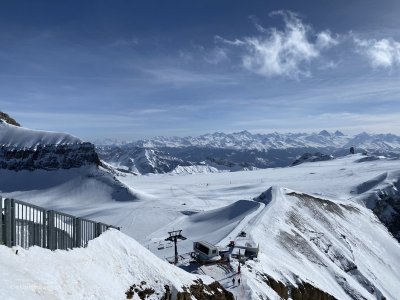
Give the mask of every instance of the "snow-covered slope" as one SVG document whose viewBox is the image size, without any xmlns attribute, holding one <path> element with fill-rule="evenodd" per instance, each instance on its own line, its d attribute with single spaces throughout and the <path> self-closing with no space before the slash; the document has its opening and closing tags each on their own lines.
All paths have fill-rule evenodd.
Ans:
<svg viewBox="0 0 400 300">
<path fill-rule="evenodd" d="M 205 164 L 200 164 L 196 165 L 184 166 L 179 165 L 173 169 L 170 173 L 175 174 L 187 174 L 206 173 L 214 173 L 222 171 L 223 170 L 220 170 L 215 167 Z"/>
<path fill-rule="evenodd" d="M 246 229 L 249 234 L 249 239 L 260 246 L 259 262 L 249 262 L 248 267 L 244 269 L 249 287 L 253 289 L 253 298 L 269 296 L 266 292 L 256 288 L 268 275 L 287 286 L 290 292 L 291 287 L 307 282 L 339 299 L 395 299 L 400 295 L 400 244 L 393 239 L 386 229 L 368 209 L 359 205 L 338 201 L 332 201 L 279 187 L 274 187 L 255 200 L 263 202 L 267 205 L 260 214 L 249 223 Z"/>
<path fill-rule="evenodd" d="M 100 158 L 116 168 L 126 170 L 140 174 L 151 174 L 170 173 L 174 174 L 187 173 L 207 173 L 225 171 L 235 171 L 256 169 L 244 163 L 236 163 L 228 159 L 215 157 L 212 153 L 210 154 L 201 153 L 198 149 L 194 149 L 194 153 L 190 154 L 192 150 L 188 150 L 188 153 L 175 153 L 172 155 L 168 149 L 161 150 L 157 149 L 144 148 L 130 145 L 125 145 L 121 146 L 99 146 L 96 148 Z M 183 158 L 178 158 L 178 156 Z"/>
<path fill-rule="evenodd" d="M 280 281 L 287 290 L 308 284 L 339 299 L 361 298 L 374 299 L 380 293 L 389 299 L 395 299 L 399 292 L 399 244 L 368 208 L 372 208 L 379 218 L 386 217 L 395 222 L 399 219 L 392 212 L 397 210 L 398 185 L 400 161 L 381 157 L 355 154 L 329 161 L 308 162 L 289 168 L 277 168 L 246 172 L 194 174 L 177 176 L 166 175 L 137 176 L 127 173 L 112 172 L 92 166 L 66 170 L 44 171 L 20 171 L 0 170 L 0 189 L 2 197 L 12 197 L 123 227 L 121 231 L 135 238 L 161 258 L 173 256 L 173 248 L 157 249 L 158 243 L 166 237 L 169 229 L 181 229 L 188 240 L 177 245 L 179 253 L 191 251 L 191 242 L 201 239 L 225 245 L 242 230 L 248 232 L 250 241 L 260 245 L 260 261 L 246 263 L 248 267 L 242 269 L 243 291 L 248 299 L 257 299 L 258 295 L 278 300 L 271 281 Z M 261 199 L 254 200 L 271 186 L 279 186 L 268 191 Z M 384 207 L 382 215 L 374 209 Z M 232 289 L 239 298 L 241 294 Z M 356 265 L 357 269 L 347 269 Z"/>
<path fill-rule="evenodd" d="M 141 174 L 154 173 L 165 173 L 173 171 L 177 166 L 189 166 L 193 164 L 183 161 L 183 160 L 158 150 L 135 147 L 122 148 L 118 146 L 102 146 L 96 148 L 101 158 L 116 167 L 124 169 Z"/>
<path fill-rule="evenodd" d="M 34 130 L 16 126 L 8 124 L 4 121 L 0 120 L 0 145 L 5 146 L 11 148 L 17 148 L 21 149 L 26 148 L 34 148 L 41 145 L 52 145 L 75 144 L 81 144 L 82 140 L 69 134 L 63 133 L 43 131 Z"/>
<path fill-rule="evenodd" d="M 104 233 L 97 239 L 90 241 L 87 248 L 77 248 L 70 251 L 52 251 L 36 247 L 26 250 L 18 248 L 18 255 L 15 254 L 15 250 L 0 245 L 0 264 L 2 275 L 0 279 L 0 298 L 9 300 L 16 299 L 98 299 L 105 300 L 126 299 L 128 295 L 135 300 L 144 299 L 143 295 L 150 300 L 168 299 L 169 293 L 175 300 L 180 292 L 183 299 L 190 299 L 190 286 L 205 290 L 199 294 L 208 295 L 219 295 L 221 299 L 233 299 L 226 291 L 224 292 L 218 284 L 212 284 L 214 280 L 209 277 L 190 274 L 163 261 L 132 239 L 115 230 L 111 230 Z M 187 291 L 186 298 L 183 298 L 184 287 Z"/>
<path fill-rule="evenodd" d="M 126 202 L 139 201 L 144 196 L 140 193 L 122 183 L 111 173 L 108 170 L 94 166 L 85 166 L 80 168 L 53 170 L 54 171 L 39 170 L 31 171 L 23 170 L 18 172 L 7 170 L 0 170 L 0 194 L 10 197 L 25 201 L 51 209 L 65 211 L 64 208 L 68 206 L 68 212 L 78 216 L 86 217 L 105 222 L 106 220 L 112 224 L 116 222 L 112 209 L 116 206 L 126 206 Z"/>
<path fill-rule="evenodd" d="M 18 171 L 21 170 L 48 169 L 66 169 L 80 167 L 84 165 L 99 164 L 99 160 L 93 144 L 81 141 L 81 140 L 68 134 L 33 130 L 11 125 L 0 119 L 0 168 Z"/>
</svg>

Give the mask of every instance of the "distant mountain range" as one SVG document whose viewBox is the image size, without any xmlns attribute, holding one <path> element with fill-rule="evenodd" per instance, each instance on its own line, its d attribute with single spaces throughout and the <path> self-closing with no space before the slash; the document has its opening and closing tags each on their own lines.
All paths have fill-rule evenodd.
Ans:
<svg viewBox="0 0 400 300">
<path fill-rule="evenodd" d="M 159 136 L 155 138 L 122 143 L 110 140 L 97 143 L 97 148 L 100 158 L 118 167 L 142 174 L 147 173 L 153 173 L 210 172 L 248 170 L 259 168 L 280 167 L 289 166 L 305 153 L 318 153 L 322 155 L 342 156 L 348 154 L 350 147 L 354 147 L 357 152 L 367 152 L 371 154 L 384 155 L 391 157 L 400 157 L 400 137 L 392 134 L 374 134 L 362 133 L 352 136 L 346 135 L 339 131 L 333 132 L 323 130 L 318 133 L 285 133 L 253 134 L 247 131 L 228 134 L 219 132 L 193 137 L 169 137 Z"/>
</svg>

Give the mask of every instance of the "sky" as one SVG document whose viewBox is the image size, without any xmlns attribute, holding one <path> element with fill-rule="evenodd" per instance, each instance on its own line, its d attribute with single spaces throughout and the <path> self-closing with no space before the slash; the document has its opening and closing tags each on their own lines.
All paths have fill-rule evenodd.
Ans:
<svg viewBox="0 0 400 300">
<path fill-rule="evenodd" d="M 340 130 L 348 134 L 363 132 L 400 134 L 400 1 L 394 0 L 373 1 L 369 0 L 245 1 L 226 0 L 176 1 L 115 1 L 0 0 L 0 110 L 9 114 L 25 127 L 43 130 L 67 132 L 91 141 L 109 138 L 120 140 L 133 140 L 155 136 L 193 136 L 215 131 L 232 132 L 247 130 L 253 133 L 286 132 L 317 132 L 323 129 L 330 131 Z"/>
</svg>

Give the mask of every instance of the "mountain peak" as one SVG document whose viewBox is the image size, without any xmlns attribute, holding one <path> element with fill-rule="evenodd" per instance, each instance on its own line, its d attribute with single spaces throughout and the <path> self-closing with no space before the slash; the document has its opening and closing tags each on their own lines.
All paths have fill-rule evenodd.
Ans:
<svg viewBox="0 0 400 300">
<path fill-rule="evenodd" d="M 20 127 L 21 126 L 15 119 L 11 117 L 7 114 L 1 111 L 0 112 L 0 121 L 2 120 L 9 124 Z"/>
<path fill-rule="evenodd" d="M 319 132 L 318 135 L 327 136 L 328 137 L 332 135 L 326 130 L 323 130 Z"/>
<path fill-rule="evenodd" d="M 337 130 L 336 130 L 334 134 L 336 136 L 344 136 L 344 135 L 341 131 Z"/>
</svg>

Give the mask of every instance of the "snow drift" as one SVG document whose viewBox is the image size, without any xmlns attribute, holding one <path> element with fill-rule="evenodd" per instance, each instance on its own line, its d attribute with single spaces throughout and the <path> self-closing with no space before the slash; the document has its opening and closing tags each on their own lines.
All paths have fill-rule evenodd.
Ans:
<svg viewBox="0 0 400 300">
<path fill-rule="evenodd" d="M 87 248 L 77 248 L 70 251 L 52 251 L 36 247 L 26 250 L 19 248 L 11 249 L 0 245 L 0 262 L 1 270 L 14 270 L 0 277 L 0 299 L 111 299 L 126 299 L 130 286 L 135 286 L 132 290 L 132 299 L 138 300 L 140 292 L 149 296 L 145 299 L 159 300 L 166 294 L 166 286 L 175 300 L 179 291 L 183 293 L 183 288 L 189 289 L 190 285 L 210 285 L 214 280 L 206 276 L 192 275 L 161 260 L 132 239 L 116 230 L 109 230 L 94 240 L 90 241 Z M 207 294 L 219 293 L 224 294 L 219 285 L 217 290 L 207 289 Z M 234 299 L 222 297 L 219 299 Z M 18 254 L 14 253 L 18 249 Z"/>
</svg>

